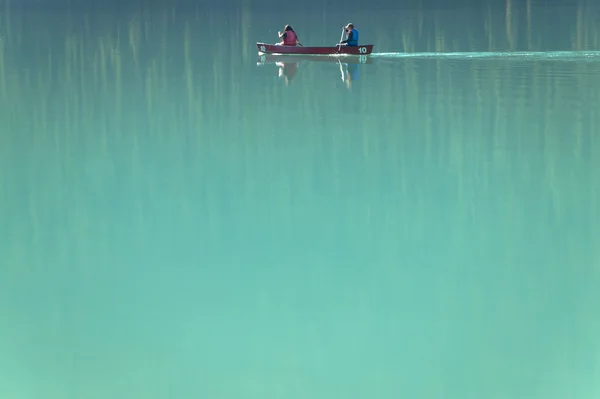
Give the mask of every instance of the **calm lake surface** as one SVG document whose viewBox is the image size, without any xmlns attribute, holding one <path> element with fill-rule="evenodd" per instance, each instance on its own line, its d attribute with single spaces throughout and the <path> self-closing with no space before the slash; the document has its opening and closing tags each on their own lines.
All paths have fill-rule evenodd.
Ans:
<svg viewBox="0 0 600 399">
<path fill-rule="evenodd" d="M 331 2 L 278 11 L 262 2 L 229 2 L 213 7 L 174 3 L 170 6 L 94 5 L 61 6 L 0 0 L 0 397 L 8 399 L 151 398 L 337 398 L 586 399 L 600 396 L 600 33 L 600 8 L 590 2 L 490 2 L 475 6 L 366 6 L 352 13 Z M 285 23 L 293 25 L 304 45 L 330 45 L 338 42 L 341 26 L 352 21 L 361 32 L 361 42 L 375 44 L 372 58 L 293 62 L 259 58 L 255 42 L 275 42 Z"/>
</svg>

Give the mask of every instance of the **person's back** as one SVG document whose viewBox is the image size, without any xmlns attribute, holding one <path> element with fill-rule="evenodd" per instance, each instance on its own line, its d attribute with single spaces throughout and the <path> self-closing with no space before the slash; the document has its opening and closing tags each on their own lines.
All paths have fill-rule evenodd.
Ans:
<svg viewBox="0 0 600 399">
<path fill-rule="evenodd" d="M 288 30 L 282 35 L 283 41 L 283 45 L 288 46 L 296 46 L 297 38 L 297 37 L 296 33 L 292 30 Z"/>
<path fill-rule="evenodd" d="M 302 45 L 299 41 L 296 33 L 291 26 L 287 25 L 286 25 L 283 33 L 281 32 L 277 33 L 282 41 L 278 45 L 291 46 Z"/>
<path fill-rule="evenodd" d="M 347 45 L 350 46 L 358 46 L 359 36 L 359 32 L 353 27 L 348 33 L 348 40 Z"/>
</svg>

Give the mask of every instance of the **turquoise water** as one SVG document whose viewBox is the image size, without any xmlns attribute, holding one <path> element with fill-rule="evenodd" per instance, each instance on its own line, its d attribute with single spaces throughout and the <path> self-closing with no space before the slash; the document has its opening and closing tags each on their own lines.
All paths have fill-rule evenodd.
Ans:
<svg viewBox="0 0 600 399">
<path fill-rule="evenodd" d="M 375 44 L 377 54 L 364 63 L 345 59 L 260 62 L 254 42 L 271 40 L 291 16 L 241 7 L 237 13 L 173 10 L 125 12 L 59 11 L 44 14 L 13 9 L 0 18 L 0 398 L 398 398 L 594 398 L 600 394 L 600 323 L 599 181 L 600 37 L 594 23 L 598 8 L 540 7 L 534 3 L 532 9 L 416 10 L 399 13 L 400 27 L 389 35 L 378 26 L 394 16 L 373 12 L 360 19 L 361 38 Z M 295 24 L 302 42 L 322 45 L 338 39 L 337 25 L 358 19 L 319 10 L 297 14 Z M 459 34 L 460 22 L 475 21 Z M 516 28 L 530 19 L 531 29 Z"/>
</svg>

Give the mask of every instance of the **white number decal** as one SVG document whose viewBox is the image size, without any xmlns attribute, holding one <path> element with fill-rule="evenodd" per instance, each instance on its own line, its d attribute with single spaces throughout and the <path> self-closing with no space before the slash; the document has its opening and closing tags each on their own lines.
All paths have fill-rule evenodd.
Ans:
<svg viewBox="0 0 600 399">
<path fill-rule="evenodd" d="M 366 63 L 367 56 L 365 55 L 360 55 L 359 58 L 359 62 L 362 63 Z"/>
<path fill-rule="evenodd" d="M 265 52 L 266 49 L 264 45 L 261 45 L 260 47 L 260 51 L 263 52 Z"/>
<path fill-rule="evenodd" d="M 260 56 L 261 63 L 262 62 L 264 63 L 266 60 L 266 54 L 265 56 L 264 54 Z"/>
<path fill-rule="evenodd" d="M 366 47 L 359 47 L 359 51 L 361 54 L 365 54 L 367 51 Z"/>
</svg>

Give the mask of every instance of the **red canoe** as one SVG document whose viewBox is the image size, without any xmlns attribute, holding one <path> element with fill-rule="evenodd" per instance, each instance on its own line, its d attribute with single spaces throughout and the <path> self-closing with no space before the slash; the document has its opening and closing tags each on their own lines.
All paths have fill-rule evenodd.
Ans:
<svg viewBox="0 0 600 399">
<path fill-rule="evenodd" d="M 352 55 L 368 55 L 372 53 L 373 45 L 347 46 L 315 47 L 289 46 L 285 46 L 262 43 L 257 43 L 257 46 L 259 53 L 270 54 L 284 54 L 317 55 L 339 55 L 343 54 Z"/>
</svg>

